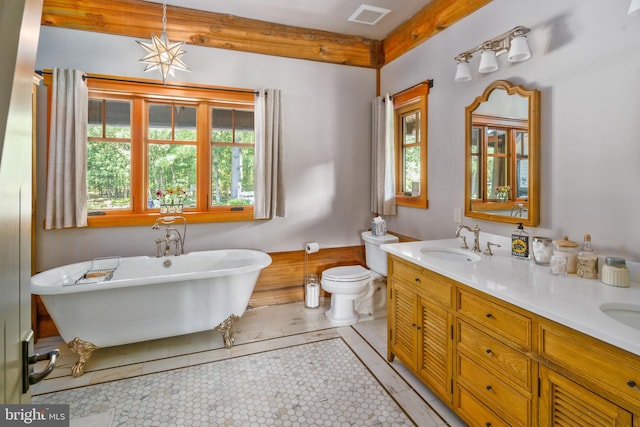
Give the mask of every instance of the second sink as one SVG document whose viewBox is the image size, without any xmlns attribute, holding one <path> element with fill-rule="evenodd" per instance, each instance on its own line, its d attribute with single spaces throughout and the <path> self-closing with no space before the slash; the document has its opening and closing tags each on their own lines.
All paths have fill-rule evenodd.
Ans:
<svg viewBox="0 0 640 427">
<path fill-rule="evenodd" d="M 624 303 L 609 303 L 600 305 L 600 310 L 609 317 L 619 322 L 636 329 L 640 330 L 640 305 Z"/>
</svg>

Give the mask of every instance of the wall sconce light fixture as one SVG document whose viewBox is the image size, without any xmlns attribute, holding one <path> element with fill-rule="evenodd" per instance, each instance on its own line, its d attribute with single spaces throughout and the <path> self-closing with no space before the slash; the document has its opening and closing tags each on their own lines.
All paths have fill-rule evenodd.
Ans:
<svg viewBox="0 0 640 427">
<path fill-rule="evenodd" d="M 522 26 L 518 26 L 492 39 L 487 41 L 476 47 L 459 54 L 455 58 L 457 65 L 455 77 L 455 82 L 462 82 L 471 80 L 471 74 L 469 65 L 469 61 L 476 52 L 481 51 L 478 71 L 481 73 L 489 73 L 498 70 L 499 66 L 497 61 L 497 57 L 508 52 L 507 58 L 509 62 L 520 62 L 528 59 L 532 56 L 525 36 L 531 29 Z M 639 2 L 640 0 L 632 0 Z"/>
</svg>

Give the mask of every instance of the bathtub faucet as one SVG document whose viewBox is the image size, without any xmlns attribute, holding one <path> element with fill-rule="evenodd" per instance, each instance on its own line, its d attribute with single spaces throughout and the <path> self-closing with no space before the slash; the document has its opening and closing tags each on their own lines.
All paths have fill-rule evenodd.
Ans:
<svg viewBox="0 0 640 427">
<path fill-rule="evenodd" d="M 165 225 L 165 236 L 155 240 L 156 246 L 156 256 L 159 257 L 170 255 L 172 245 L 175 248 L 174 255 L 177 256 L 184 253 L 184 244 L 186 236 L 186 219 L 181 216 L 166 216 L 158 218 L 152 226 L 154 230 L 160 229 L 160 225 Z M 183 230 L 182 234 L 174 227 L 169 226 L 175 223 L 180 220 L 183 224 Z"/>
</svg>

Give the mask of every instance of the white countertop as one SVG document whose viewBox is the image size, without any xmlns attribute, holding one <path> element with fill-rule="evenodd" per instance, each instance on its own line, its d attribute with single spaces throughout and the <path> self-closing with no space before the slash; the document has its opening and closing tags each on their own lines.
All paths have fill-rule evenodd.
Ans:
<svg viewBox="0 0 640 427">
<path fill-rule="evenodd" d="M 488 237 L 491 242 L 501 243 L 502 247 L 493 250 L 494 256 L 479 255 L 483 258 L 475 262 L 441 260 L 425 256 L 420 249 L 431 247 L 459 248 L 460 239 L 452 239 L 386 244 L 381 246 L 382 250 L 457 281 L 475 289 L 596 338 L 640 356 L 640 330 L 630 327 L 607 316 L 599 308 L 601 304 L 610 303 L 634 304 L 640 306 L 640 284 L 632 282 L 630 288 L 618 288 L 602 284 L 599 279 L 584 279 L 573 274 L 563 277 L 551 275 L 549 267 L 538 265 L 533 261 L 516 259 L 510 255 L 510 238 L 482 233 L 480 239 L 483 251 Z M 467 241 L 471 243 L 473 239 L 468 237 Z M 632 273 L 632 281 L 636 277 Z"/>
</svg>

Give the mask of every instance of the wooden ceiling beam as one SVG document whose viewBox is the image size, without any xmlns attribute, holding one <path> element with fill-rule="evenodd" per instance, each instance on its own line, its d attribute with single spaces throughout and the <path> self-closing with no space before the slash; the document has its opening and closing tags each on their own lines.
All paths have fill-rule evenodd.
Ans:
<svg viewBox="0 0 640 427">
<path fill-rule="evenodd" d="M 397 28 L 385 38 L 383 43 L 384 59 L 384 66 L 433 36 L 454 24 L 456 22 L 491 2 L 491 0 L 433 0 L 409 20 Z M 456 53 L 452 52 L 452 59 Z"/>
<path fill-rule="evenodd" d="M 229 15 L 171 6 L 167 6 L 167 36 L 171 42 L 182 41 L 194 45 L 345 65 L 379 69 L 418 45 L 491 1 L 487 0 L 433 0 L 413 17 L 397 28 L 383 42 L 361 37 L 271 23 Z M 161 30 L 162 4 L 139 0 L 44 0 L 41 25 L 127 36 L 148 40 L 152 32 L 160 36 Z"/>
<path fill-rule="evenodd" d="M 183 41 L 192 45 L 234 50 L 292 58 L 371 68 L 379 68 L 382 64 L 382 42 L 360 37 L 271 23 L 228 15 L 171 6 L 167 6 L 167 37 L 172 42 Z M 162 28 L 162 4 L 137 0 L 44 0 L 41 25 L 97 32 L 148 39 L 153 32 L 159 36 Z"/>
</svg>

